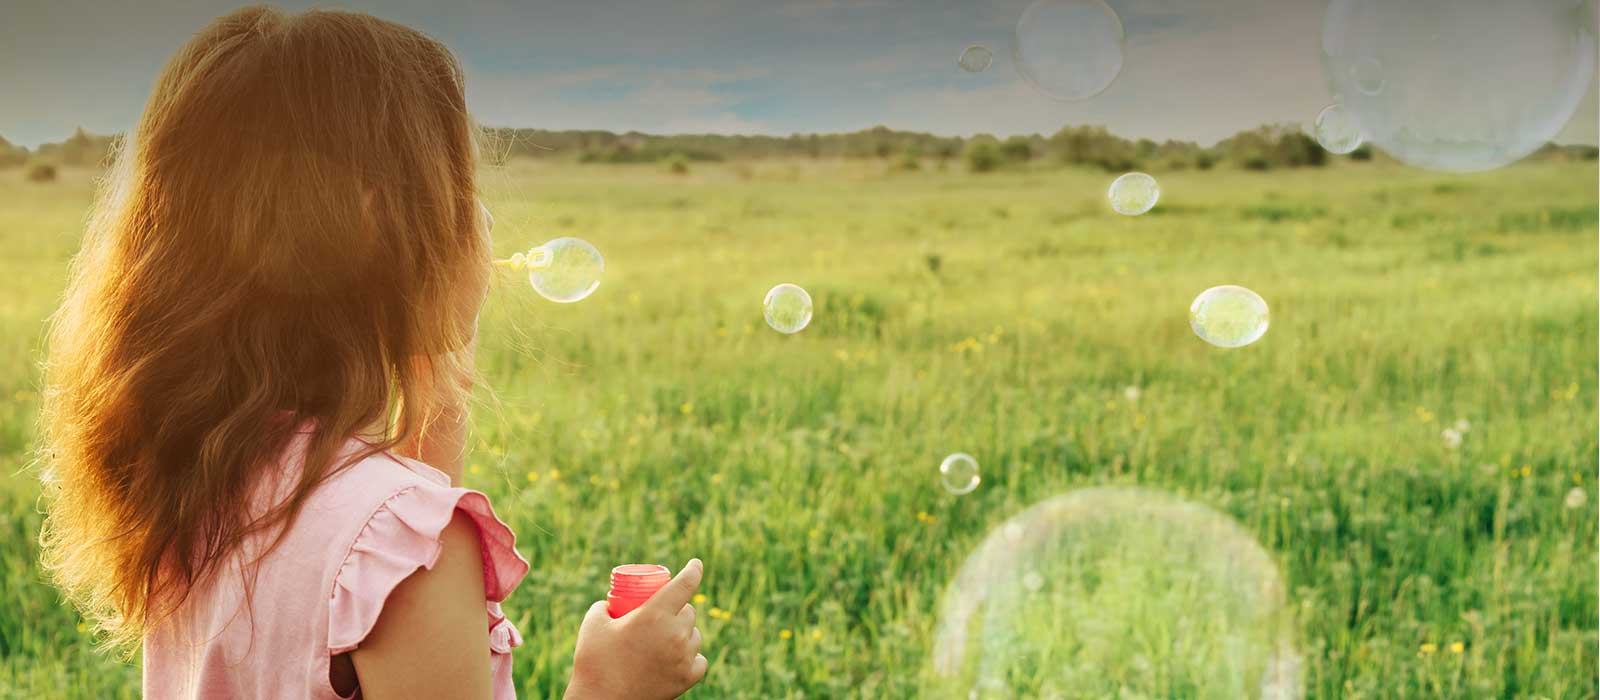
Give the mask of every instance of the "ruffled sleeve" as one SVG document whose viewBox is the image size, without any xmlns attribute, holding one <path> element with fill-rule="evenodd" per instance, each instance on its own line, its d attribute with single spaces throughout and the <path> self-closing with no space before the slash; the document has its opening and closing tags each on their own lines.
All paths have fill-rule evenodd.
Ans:
<svg viewBox="0 0 1600 700">
<path fill-rule="evenodd" d="M 518 645 L 522 639 L 500 612 L 498 602 L 503 601 L 530 570 L 527 561 L 514 549 L 515 535 L 494 513 L 486 496 L 474 490 L 431 485 L 409 485 L 380 504 L 359 532 L 335 575 L 330 598 L 328 641 L 329 654 L 334 655 L 355 649 L 374 627 L 388 595 L 403 580 L 420 568 L 432 569 L 442 549 L 440 535 L 457 510 L 467 514 L 477 526 L 480 540 L 484 582 L 492 645 L 498 653 Z"/>
</svg>

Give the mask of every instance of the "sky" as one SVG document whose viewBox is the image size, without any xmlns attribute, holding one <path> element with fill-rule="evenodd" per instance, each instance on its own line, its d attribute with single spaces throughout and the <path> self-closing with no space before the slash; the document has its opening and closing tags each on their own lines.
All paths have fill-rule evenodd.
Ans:
<svg viewBox="0 0 1600 700">
<path fill-rule="evenodd" d="M 852 131 L 878 125 L 950 135 L 1051 133 L 1066 125 L 1101 124 L 1126 137 L 1191 140 L 1206 144 L 1262 123 L 1308 123 L 1331 99 L 1318 48 L 1327 0 L 1106 0 L 1121 18 L 1126 36 L 1124 67 L 1114 83 L 1094 99 L 1066 103 L 1044 96 L 1017 77 L 1010 54 L 1013 29 L 1028 0 L 570 0 L 565 2 L 359 0 L 314 5 L 359 10 L 414 26 L 442 40 L 455 52 L 467 71 L 469 107 L 484 125 L 672 133 L 776 134 Z M 198 28 L 241 3 L 168 0 L 108 3 L 83 0 L 8 0 L 0 13 L 0 136 L 28 147 L 65 138 L 79 125 L 96 134 L 122 131 L 134 124 L 160 65 Z M 1593 85 L 1557 141 L 1594 144 L 1597 139 L 1596 89 Z M 961 72 L 955 58 L 971 43 L 994 49 L 994 64 L 981 74 Z M 300 9 L 313 3 L 279 2 L 284 9 Z"/>
</svg>

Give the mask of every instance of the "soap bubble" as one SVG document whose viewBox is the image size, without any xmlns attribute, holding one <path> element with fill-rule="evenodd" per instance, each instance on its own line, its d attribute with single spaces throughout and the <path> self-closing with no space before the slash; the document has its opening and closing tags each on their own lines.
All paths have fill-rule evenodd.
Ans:
<svg viewBox="0 0 1600 700">
<path fill-rule="evenodd" d="M 549 300 L 562 303 L 576 302 L 586 298 L 598 288 L 604 265 L 603 257 L 593 245 L 579 238 L 565 237 L 552 240 L 530 251 L 524 261 L 529 270 L 529 281 L 537 293 Z"/>
<path fill-rule="evenodd" d="M 1329 152 L 1341 155 L 1348 154 L 1359 148 L 1362 142 L 1361 127 L 1349 113 L 1336 103 L 1326 107 L 1319 113 L 1315 121 L 1315 135 L 1320 145 Z"/>
<path fill-rule="evenodd" d="M 933 698 L 1193 698 L 1199 700 L 1294 700 L 1301 697 L 1300 658 L 1294 648 L 1294 626 L 1282 576 L 1272 558 L 1249 533 L 1221 512 L 1159 492 L 1136 488 L 1092 488 L 1064 494 L 1035 505 L 993 530 L 967 558 L 944 594 L 934 635 L 929 690 L 921 695 Z M 1014 525 L 1024 530 L 1019 541 L 1001 534 Z"/>
<path fill-rule="evenodd" d="M 1023 11 L 1017 22 L 1012 50 L 1014 63 L 1022 77 L 1039 90 L 1055 98 L 1065 100 L 1084 100 L 1103 92 L 1116 79 L 1123 65 L 1124 33 L 1121 21 L 1115 12 L 1101 0 L 1036 0 Z"/>
<path fill-rule="evenodd" d="M 769 326 L 782 333 L 789 334 L 797 333 L 807 327 L 813 316 L 813 305 L 810 295 L 803 289 L 797 285 L 785 283 L 773 287 L 766 295 L 763 302 L 764 316 Z"/>
<path fill-rule="evenodd" d="M 1210 344 L 1226 348 L 1242 347 L 1258 340 L 1267 332 L 1270 320 L 1268 306 L 1262 297 L 1247 288 L 1230 285 L 1224 285 L 1205 290 L 1192 303 L 1190 309 L 1190 323 L 1196 335 Z"/>
<path fill-rule="evenodd" d="M 1155 206 L 1159 198 L 1160 190 L 1156 179 L 1149 175 L 1141 172 L 1131 172 L 1123 175 L 1115 179 L 1108 190 L 1108 197 L 1113 209 L 1123 215 L 1135 216 L 1144 214 Z"/>
<path fill-rule="evenodd" d="M 941 485 L 950 493 L 956 495 L 963 495 L 971 492 L 976 489 L 980 482 L 978 462 L 970 455 L 963 453 L 954 453 L 945 458 L 939 468 Z"/>
<path fill-rule="evenodd" d="M 987 47 L 980 45 L 971 45 L 964 50 L 958 60 L 959 66 L 964 70 L 971 73 L 983 72 L 990 67 L 993 57 L 993 52 Z"/>
<path fill-rule="evenodd" d="M 1382 65 L 1376 58 L 1364 57 L 1351 64 L 1350 69 L 1350 76 L 1353 84 L 1363 95 L 1376 96 L 1382 91 L 1386 82 L 1382 70 Z"/>
<path fill-rule="evenodd" d="M 1424 168 L 1454 171 L 1482 171 L 1517 161 L 1550 141 L 1571 118 L 1593 80 L 1596 49 L 1594 0 L 1333 0 L 1326 11 L 1322 41 L 1325 72 L 1335 94 L 1360 124 L 1368 139 L 1401 161 Z"/>
</svg>

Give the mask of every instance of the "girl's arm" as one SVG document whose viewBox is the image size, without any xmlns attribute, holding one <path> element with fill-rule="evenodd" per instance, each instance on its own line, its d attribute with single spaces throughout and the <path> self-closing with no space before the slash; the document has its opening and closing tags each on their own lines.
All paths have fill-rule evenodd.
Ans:
<svg viewBox="0 0 1600 700">
<path fill-rule="evenodd" d="M 438 698 L 488 700 L 492 694 L 488 632 L 485 620 L 483 566 L 477 529 L 468 516 L 458 511 L 440 535 L 442 549 L 433 569 L 420 569 L 396 586 L 385 601 L 376 625 L 351 655 L 365 700 L 429 699 Z"/>
</svg>

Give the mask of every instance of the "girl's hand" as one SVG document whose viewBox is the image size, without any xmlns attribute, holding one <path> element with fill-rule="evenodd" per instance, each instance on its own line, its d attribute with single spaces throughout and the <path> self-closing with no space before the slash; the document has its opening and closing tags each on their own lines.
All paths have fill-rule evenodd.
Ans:
<svg viewBox="0 0 1600 700">
<path fill-rule="evenodd" d="M 595 603 L 589 610 L 579 631 L 572 679 L 564 697 L 568 700 L 650 700 L 676 698 L 698 683 L 707 671 L 708 661 L 700 652 L 701 634 L 695 624 L 695 610 L 689 603 L 702 579 L 703 566 L 700 560 L 692 559 L 675 577 L 640 607 L 618 619 L 610 618 L 605 600 Z"/>
</svg>

